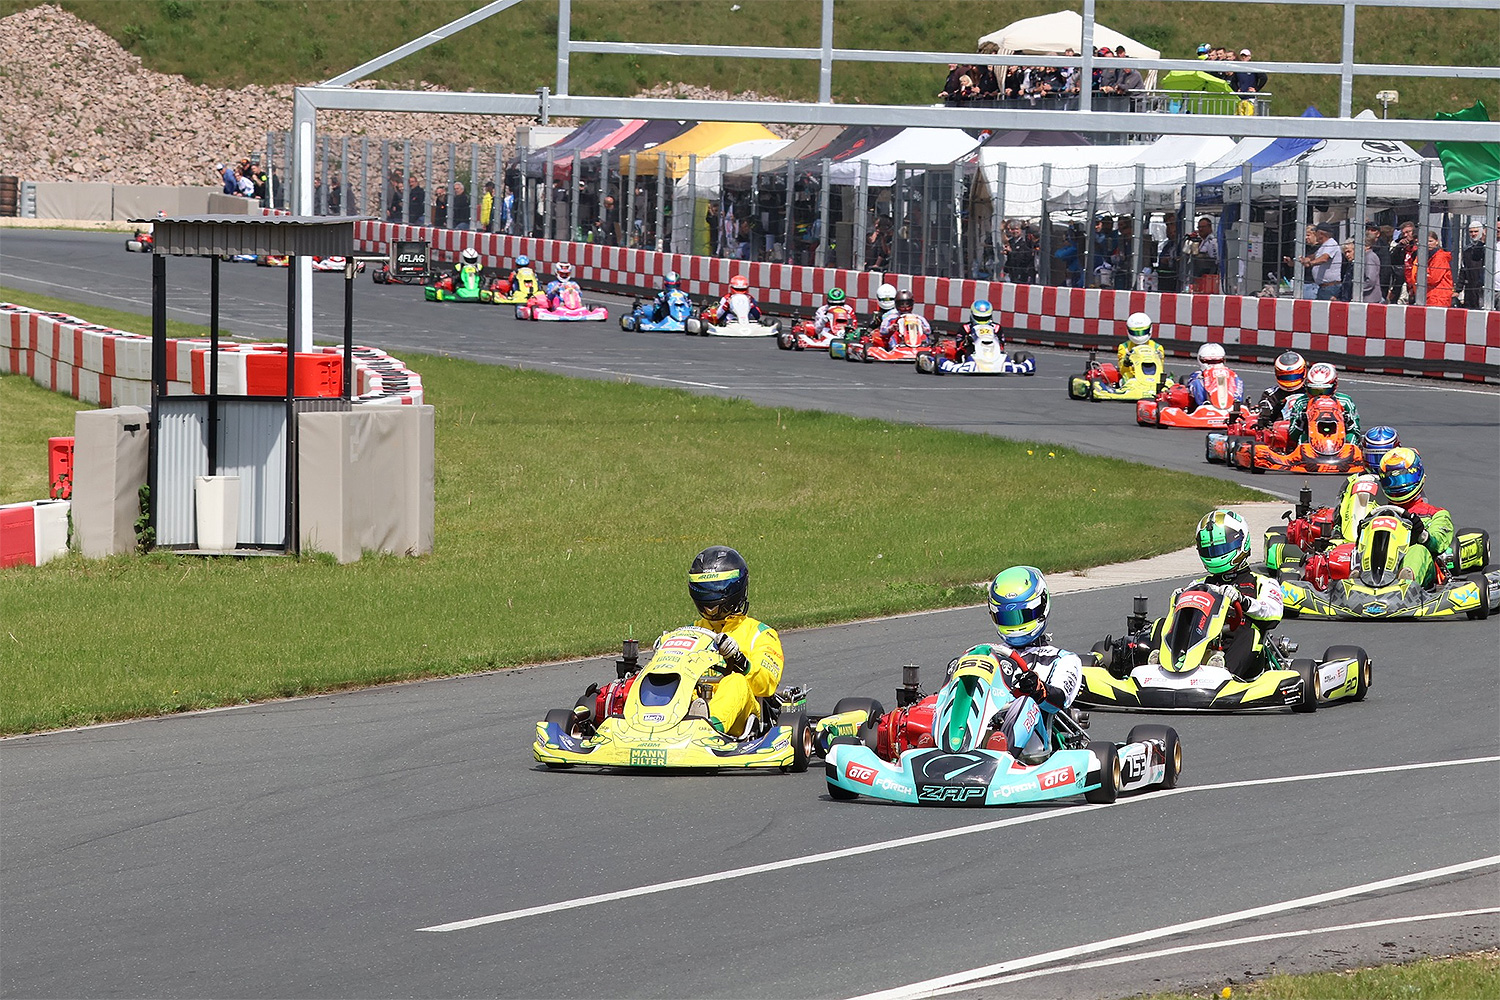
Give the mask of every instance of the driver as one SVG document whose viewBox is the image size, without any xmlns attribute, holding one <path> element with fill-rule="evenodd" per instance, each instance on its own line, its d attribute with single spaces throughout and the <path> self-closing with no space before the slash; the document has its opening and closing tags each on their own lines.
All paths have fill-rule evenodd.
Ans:
<svg viewBox="0 0 1500 1000">
<path fill-rule="evenodd" d="M 729 671 L 717 684 L 709 704 L 710 724 L 722 734 L 741 739 L 754 735 L 760 722 L 755 699 L 768 697 L 775 692 L 783 671 L 784 651 L 776 630 L 748 615 L 748 566 L 736 550 L 723 546 L 710 546 L 695 556 L 688 572 L 688 590 L 700 616 L 693 624 L 717 633 L 713 646 L 725 660 Z"/>
<path fill-rule="evenodd" d="M 576 290 L 578 287 L 572 279 L 572 266 L 567 262 L 559 262 L 554 269 L 554 281 L 548 284 L 544 293 L 548 301 L 548 308 L 556 308 L 563 290 L 570 287 Z"/>
<path fill-rule="evenodd" d="M 1198 523 L 1195 545 L 1208 575 L 1189 586 L 1204 587 L 1234 601 L 1242 614 L 1229 618 L 1224 651 L 1224 666 L 1236 677 L 1247 679 L 1260 672 L 1253 668 L 1253 659 L 1262 640 L 1282 619 L 1284 598 L 1279 584 L 1272 578 L 1255 573 L 1249 569 L 1252 545 L 1249 527 L 1239 513 L 1216 508 Z M 1173 605 L 1182 592 L 1183 588 L 1172 593 Z"/>
<path fill-rule="evenodd" d="M 1041 737 L 1032 739 L 1025 746 L 1009 748 L 1018 759 L 1024 753 L 1048 750 L 1054 715 L 1069 708 L 1082 684 L 1082 662 L 1076 654 L 1054 646 L 1046 628 L 1051 598 L 1044 578 L 1034 566 L 1015 566 L 1001 572 L 989 583 L 988 608 L 1000 640 L 998 644 L 984 643 L 970 648 L 964 655 L 994 656 L 1003 661 L 1009 659 L 1019 670 L 1001 672 L 1006 685 L 1018 700 L 1011 702 L 1001 711 L 1018 714 L 1024 705 L 1020 698 L 1031 697 L 1042 710 Z"/>
<path fill-rule="evenodd" d="M 680 279 L 678 273 L 674 270 L 667 273 L 663 281 L 663 287 L 654 298 L 651 316 L 652 322 L 659 322 L 666 319 L 670 313 L 670 308 L 673 301 L 679 297 L 686 298 L 685 294 L 680 289 Z"/>
<path fill-rule="evenodd" d="M 961 325 L 956 347 L 957 360 L 964 361 L 972 357 L 977 337 L 986 330 L 992 333 L 998 341 L 1001 352 L 1005 351 L 1005 342 L 999 326 L 993 322 L 993 305 L 987 300 L 981 299 L 974 301 L 969 310 L 969 321 Z"/>
<path fill-rule="evenodd" d="M 877 319 L 875 324 L 877 328 L 887 319 L 896 314 L 896 301 L 897 291 L 895 287 L 888 283 L 882 283 L 878 288 L 876 293 L 877 311 Z"/>
<path fill-rule="evenodd" d="M 757 301 L 750 293 L 748 278 L 742 274 L 736 274 L 730 279 L 729 292 L 722 296 L 719 304 L 714 313 L 714 325 L 721 326 L 732 316 L 731 301 L 734 294 L 745 294 L 749 300 L 749 310 L 747 318 L 752 321 L 759 320 L 761 316 L 761 311 Z"/>
<path fill-rule="evenodd" d="M 1350 397 L 1336 391 L 1338 381 L 1335 367 L 1331 363 L 1319 362 L 1308 369 L 1304 382 L 1302 395 L 1293 397 L 1290 404 L 1288 442 L 1292 447 L 1307 440 L 1307 410 L 1312 397 L 1330 395 L 1339 403 L 1344 417 L 1346 433 L 1353 440 L 1359 440 L 1360 428 L 1357 408 Z"/>
<path fill-rule="evenodd" d="M 1286 351 L 1278 357 L 1274 364 L 1275 386 L 1265 390 L 1258 405 L 1257 427 L 1268 428 L 1285 413 L 1290 401 L 1294 400 L 1303 390 L 1307 368 L 1306 360 L 1295 351 Z"/>
<path fill-rule="evenodd" d="M 826 293 L 825 303 L 816 310 L 813 320 L 815 334 L 819 337 L 827 336 L 830 331 L 831 317 L 839 312 L 844 316 L 849 327 L 853 326 L 856 320 L 854 309 L 847 303 L 845 291 L 839 287 L 833 287 Z"/>
<path fill-rule="evenodd" d="M 1205 383 L 1205 377 L 1221 368 L 1228 372 L 1234 401 L 1237 406 L 1243 400 L 1243 384 L 1239 376 L 1228 370 L 1225 364 L 1225 353 L 1222 345 L 1215 343 L 1206 343 L 1199 349 L 1198 356 L 1200 371 L 1189 374 L 1186 384 L 1192 403 L 1192 409 L 1196 409 L 1207 402 L 1209 393 Z"/>
<path fill-rule="evenodd" d="M 1166 360 L 1165 350 L 1153 340 L 1153 325 L 1149 315 L 1143 312 L 1137 312 L 1130 315 L 1126 322 L 1128 339 L 1117 347 L 1118 367 L 1122 381 L 1130 381 L 1140 374 L 1136 367 L 1136 362 L 1155 361 L 1158 371 L 1164 369 Z"/>
<path fill-rule="evenodd" d="M 509 291 L 513 293 L 521 287 L 521 283 L 526 280 L 535 281 L 535 274 L 531 267 L 531 259 L 525 254 L 516 256 L 512 271 L 509 277 Z"/>
<path fill-rule="evenodd" d="M 924 346 L 931 342 L 931 327 L 927 320 L 918 313 L 914 313 L 914 299 L 910 290 L 903 289 L 895 296 L 895 313 L 883 319 L 878 332 L 878 337 L 887 351 L 895 346 L 897 335 L 903 319 L 907 316 L 912 316 L 920 322 L 921 331 L 916 346 Z"/>
<path fill-rule="evenodd" d="M 1412 581 L 1424 588 L 1432 588 L 1436 582 L 1436 558 L 1442 556 L 1453 543 L 1455 531 L 1449 510 L 1429 504 L 1423 495 L 1425 476 L 1420 456 L 1415 449 L 1396 447 L 1384 455 L 1379 465 L 1380 485 L 1388 500 L 1403 512 L 1411 531 L 1411 543 L 1406 549 L 1398 579 Z"/>
<path fill-rule="evenodd" d="M 456 286 L 461 285 L 471 284 L 477 287 L 481 271 L 480 259 L 476 250 L 472 248 L 465 248 L 460 255 L 459 263 L 455 269 L 454 280 Z"/>
</svg>

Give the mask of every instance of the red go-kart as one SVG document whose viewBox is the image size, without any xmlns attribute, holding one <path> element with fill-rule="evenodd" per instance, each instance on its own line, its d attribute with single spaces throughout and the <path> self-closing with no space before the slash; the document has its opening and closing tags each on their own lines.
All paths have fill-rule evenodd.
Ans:
<svg viewBox="0 0 1500 1000">
<path fill-rule="evenodd" d="M 845 304 L 831 306 L 828 311 L 828 323 L 825 331 L 820 333 L 812 319 L 798 320 L 790 330 L 779 332 L 776 339 L 778 347 L 784 350 L 827 350 L 833 341 L 846 339 L 849 332 L 858 325 L 855 309 Z"/>
<path fill-rule="evenodd" d="M 893 362 L 913 364 L 921 351 L 930 349 L 930 338 L 920 317 L 910 314 L 904 314 L 899 319 L 887 345 L 878 333 L 867 333 L 848 345 L 846 356 L 847 360 L 865 362 Z"/>
<path fill-rule="evenodd" d="M 1137 400 L 1136 415 L 1138 424 L 1145 426 L 1180 428 L 1225 428 L 1234 417 L 1247 421 L 1251 418 L 1251 410 L 1239 401 L 1243 391 L 1242 380 L 1226 366 L 1218 363 L 1201 373 L 1207 399 L 1194 409 L 1189 386 L 1182 382 L 1162 390 L 1155 398 Z"/>
<path fill-rule="evenodd" d="M 1312 474 L 1347 474 L 1364 470 L 1365 462 L 1361 447 L 1348 431 L 1342 406 L 1334 397 L 1318 396 L 1309 401 L 1305 413 L 1306 439 L 1294 445 L 1289 442 L 1290 422 L 1282 419 L 1263 427 L 1252 420 L 1236 418 L 1229 423 L 1224 432 L 1210 432 L 1206 437 L 1205 451 L 1208 462 L 1221 462 L 1256 473 L 1281 472 Z"/>
</svg>

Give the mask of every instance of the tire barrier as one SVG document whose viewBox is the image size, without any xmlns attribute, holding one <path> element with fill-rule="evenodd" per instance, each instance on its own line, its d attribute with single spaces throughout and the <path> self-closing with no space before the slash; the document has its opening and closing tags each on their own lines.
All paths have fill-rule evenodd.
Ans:
<svg viewBox="0 0 1500 1000">
<path fill-rule="evenodd" d="M 1348 370 L 1500 383 L 1500 312 L 1453 308 L 1313 301 L 1300 299 L 1088 289 L 888 274 L 736 260 L 369 221 L 355 223 L 356 251 L 365 254 L 387 253 L 391 240 L 415 240 L 430 243 L 436 259 L 455 259 L 462 249 L 473 247 L 487 266 L 509 267 L 517 254 L 530 255 L 542 271 L 563 260 L 573 264 L 576 279 L 592 288 L 634 294 L 657 289 L 665 272 L 677 270 L 685 291 L 694 296 L 719 295 L 733 274 L 745 273 L 762 304 L 782 314 L 809 310 L 821 303 L 827 288 L 842 286 L 863 314 L 872 311 L 877 286 L 884 281 L 910 289 L 933 323 L 958 325 L 969 302 L 987 297 L 1011 340 L 1040 345 L 1079 348 L 1116 345 L 1122 337 L 1125 317 L 1141 310 L 1157 320 L 1156 338 L 1173 354 L 1190 357 L 1206 341 L 1222 342 L 1229 357 L 1243 361 L 1268 361 L 1287 348 L 1301 351 L 1312 360 L 1329 360 Z"/>
</svg>

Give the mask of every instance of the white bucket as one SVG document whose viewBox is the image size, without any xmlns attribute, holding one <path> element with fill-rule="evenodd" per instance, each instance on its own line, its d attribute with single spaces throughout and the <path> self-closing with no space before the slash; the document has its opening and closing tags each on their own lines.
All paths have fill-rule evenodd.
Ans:
<svg viewBox="0 0 1500 1000">
<path fill-rule="evenodd" d="M 240 476 L 200 476 L 195 478 L 196 512 L 196 524 L 199 550 L 209 552 L 231 552 L 236 548 L 239 524 Z"/>
</svg>

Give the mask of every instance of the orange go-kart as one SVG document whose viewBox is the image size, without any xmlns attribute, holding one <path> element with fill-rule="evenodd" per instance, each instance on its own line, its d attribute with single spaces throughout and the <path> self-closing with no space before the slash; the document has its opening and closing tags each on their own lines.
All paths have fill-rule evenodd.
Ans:
<svg viewBox="0 0 1500 1000">
<path fill-rule="evenodd" d="M 1188 384 L 1180 383 L 1168 387 L 1152 398 L 1137 401 L 1136 416 L 1138 424 L 1145 426 L 1198 429 L 1225 428 L 1232 419 L 1251 420 L 1251 411 L 1240 400 L 1243 393 L 1243 382 L 1224 364 L 1212 366 L 1201 374 L 1208 398 L 1194 409 Z"/>
<path fill-rule="evenodd" d="M 1288 420 L 1279 420 L 1266 427 L 1257 427 L 1249 420 L 1233 420 L 1223 432 L 1210 432 L 1206 437 L 1206 454 L 1209 462 L 1221 462 L 1256 473 L 1273 472 L 1347 474 L 1364 470 L 1365 462 L 1361 447 L 1348 431 L 1342 406 L 1331 396 L 1311 398 L 1305 411 L 1306 439 L 1295 445 L 1289 444 L 1290 425 Z"/>
</svg>

